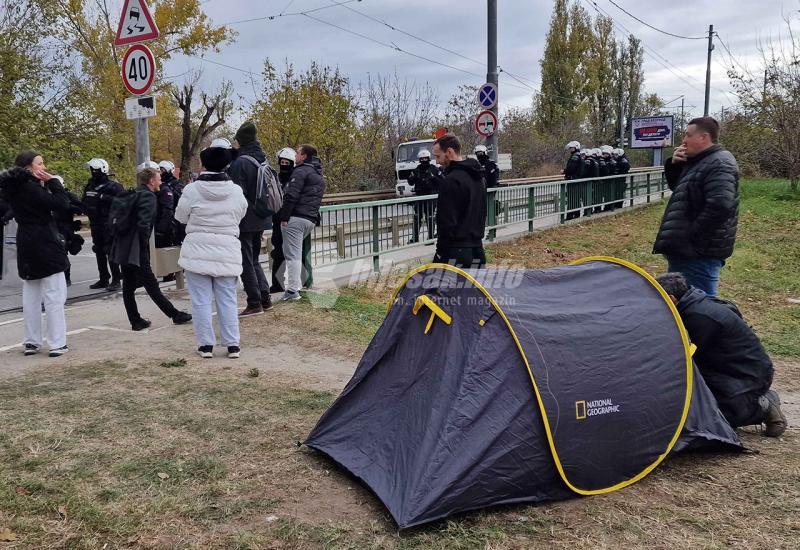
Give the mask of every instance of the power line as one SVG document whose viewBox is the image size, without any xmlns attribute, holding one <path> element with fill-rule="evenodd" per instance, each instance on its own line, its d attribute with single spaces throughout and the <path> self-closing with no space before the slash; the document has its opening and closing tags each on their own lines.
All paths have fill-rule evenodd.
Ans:
<svg viewBox="0 0 800 550">
<path fill-rule="evenodd" d="M 702 40 L 707 39 L 707 36 L 691 37 L 684 36 L 665 31 L 653 26 L 627 11 L 619 5 L 613 0 L 608 0 L 611 4 L 618 8 L 621 11 L 637 21 L 642 24 L 656 31 L 669 36 L 682 39 L 691 40 Z"/>
<path fill-rule="evenodd" d="M 267 20 L 271 21 L 283 17 L 304 15 L 338 6 L 355 2 L 360 2 L 363 0 L 345 0 L 336 4 L 323 6 L 307 10 L 294 12 L 284 13 L 283 11 L 277 14 L 239 20 L 229 22 L 221 24 L 220 27 L 225 26 L 234 25 L 251 22 Z M 288 9 L 289 5 L 283 9 Z"/>
</svg>

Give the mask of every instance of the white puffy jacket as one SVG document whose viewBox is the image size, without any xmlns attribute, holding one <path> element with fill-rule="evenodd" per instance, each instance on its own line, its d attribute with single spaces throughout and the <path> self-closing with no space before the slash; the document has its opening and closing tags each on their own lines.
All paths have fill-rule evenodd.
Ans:
<svg viewBox="0 0 800 550">
<path fill-rule="evenodd" d="M 239 223 L 247 212 L 248 204 L 240 187 L 223 175 L 203 173 L 201 177 L 218 178 L 225 177 L 225 180 L 216 181 L 200 179 L 186 186 L 175 211 L 175 218 L 181 223 L 186 224 L 186 235 L 181 248 L 179 264 L 184 270 L 214 277 L 240 276 L 242 272 L 242 260 L 239 236 Z"/>
</svg>

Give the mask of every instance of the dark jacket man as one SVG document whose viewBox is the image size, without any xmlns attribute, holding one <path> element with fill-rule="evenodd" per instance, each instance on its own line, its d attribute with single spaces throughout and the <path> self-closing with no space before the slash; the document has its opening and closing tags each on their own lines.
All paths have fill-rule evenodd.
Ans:
<svg viewBox="0 0 800 550">
<path fill-rule="evenodd" d="M 442 173 L 439 167 L 433 165 L 430 161 L 426 162 L 421 161 L 417 167 L 408 175 L 408 184 L 414 187 L 414 194 L 417 196 L 422 196 L 435 194 L 438 192 L 439 182 L 442 177 Z"/>
<path fill-rule="evenodd" d="M 581 176 L 583 162 L 581 158 L 578 150 L 574 150 L 571 154 L 564 169 L 564 180 L 579 179 Z"/>
<path fill-rule="evenodd" d="M 677 273 L 668 273 L 658 277 L 658 281 L 675 303 L 691 341 L 698 347 L 693 357 L 707 385 L 714 395 L 723 414 L 733 427 L 766 423 L 766 435 L 775 436 L 782 434 L 786 427 L 786 420 L 780 409 L 780 401 L 776 392 L 770 390 L 774 371 L 773 364 L 758 338 L 742 317 L 741 313 L 733 303 L 711 297 L 701 290 L 688 286 L 685 278 Z"/>
<path fill-rule="evenodd" d="M 677 165 L 672 158 L 666 160 L 665 173 L 668 185 L 673 192 L 666 208 L 652 252 L 686 259 L 709 258 L 726 259 L 732 255 L 737 232 L 739 196 L 739 179 L 738 166 L 732 154 L 717 144 Z"/>
<path fill-rule="evenodd" d="M 110 289 L 119 289 L 120 272 L 119 268 L 114 262 L 109 260 L 109 256 L 112 240 L 108 226 L 109 213 L 113 199 L 124 191 L 121 184 L 109 178 L 107 171 L 107 162 L 104 171 L 91 168 L 92 177 L 88 181 L 81 199 L 86 213 L 89 218 L 90 228 L 93 245 L 92 249 L 95 254 L 98 268 L 99 280 L 88 287 L 93 289 L 106 288 L 111 282 Z"/>
<path fill-rule="evenodd" d="M 319 223 L 319 212 L 326 185 L 322 172 L 322 165 L 319 157 L 313 156 L 310 159 L 294 168 L 289 183 L 285 189 L 282 207 L 278 214 L 279 221 L 286 222 L 293 216 L 306 219 L 315 223 Z"/>
<path fill-rule="evenodd" d="M 258 177 L 258 167 L 250 161 L 241 157 L 248 156 L 253 158 L 260 164 L 266 161 L 266 156 L 259 142 L 253 141 L 241 145 L 237 153 L 237 157 L 233 160 L 228 168 L 227 172 L 233 182 L 242 187 L 245 196 L 249 204 L 247 213 L 240 223 L 240 232 L 247 233 L 268 230 L 271 226 L 271 220 L 269 216 L 264 218 L 258 217 L 253 210 L 252 205 L 256 198 Z"/>
<path fill-rule="evenodd" d="M 175 218 L 174 220 L 175 202 L 174 195 L 171 186 L 163 184 L 162 178 L 162 186 L 156 194 L 156 201 L 157 205 L 154 225 L 155 237 L 155 244 L 157 248 L 173 246 Z"/>
<path fill-rule="evenodd" d="M 17 236 L 17 260 L 19 277 L 24 280 L 32 280 L 41 279 L 65 271 L 69 265 L 65 248 L 52 212 L 68 212 L 70 208 L 69 198 L 61 182 L 54 178 L 44 183 L 35 178 L 31 173 L 23 168 L 16 167 L 0 175 L 0 187 L 4 199 L 13 211 L 18 225 Z"/>
<path fill-rule="evenodd" d="M 478 161 L 482 167 L 485 184 L 487 189 L 495 188 L 499 186 L 499 179 L 500 171 L 496 163 L 485 153 L 476 154 Z"/>
<path fill-rule="evenodd" d="M 481 166 L 475 159 L 468 159 L 451 162 L 444 171 L 444 177 L 440 184 L 437 217 L 438 236 L 437 247 L 480 247 L 485 230 L 486 204 L 486 189 L 482 176 Z"/>
</svg>

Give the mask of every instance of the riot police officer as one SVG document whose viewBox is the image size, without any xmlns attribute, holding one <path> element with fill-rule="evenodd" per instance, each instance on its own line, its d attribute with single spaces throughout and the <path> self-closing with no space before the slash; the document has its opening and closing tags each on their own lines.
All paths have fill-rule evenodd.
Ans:
<svg viewBox="0 0 800 550">
<path fill-rule="evenodd" d="M 481 165 L 483 170 L 487 190 L 488 189 L 499 187 L 499 179 L 500 171 L 496 163 L 489 157 L 487 147 L 484 145 L 477 145 L 473 152 Z"/>
<path fill-rule="evenodd" d="M 418 166 L 409 174 L 408 182 L 413 188 L 414 196 L 425 196 L 438 194 L 439 181 L 442 177 L 442 173 L 439 167 L 431 163 L 431 154 L 427 149 L 421 149 L 418 154 Z M 421 219 L 425 216 L 428 233 L 427 239 L 434 238 L 435 201 L 429 199 L 414 201 L 413 235 L 409 243 L 419 242 Z"/>
<path fill-rule="evenodd" d="M 121 276 L 119 266 L 111 261 L 109 257 L 112 240 L 108 226 L 108 220 L 111 204 L 114 198 L 125 190 L 122 185 L 109 177 L 109 165 L 106 160 L 99 158 L 94 158 L 87 162 L 87 167 L 90 171 L 91 175 L 84 190 L 81 200 L 89 220 L 91 236 L 93 241 L 92 249 L 95 254 L 99 273 L 99 280 L 88 287 L 92 289 L 104 288 L 110 291 L 115 291 L 121 288 Z"/>
<path fill-rule="evenodd" d="M 573 180 L 585 177 L 583 168 L 585 157 L 580 155 L 583 153 L 579 141 L 571 141 L 564 147 L 570 156 L 564 169 L 564 176 L 565 180 Z M 567 212 L 566 219 L 573 219 L 580 216 L 580 211 L 576 209 L 580 208 L 580 199 L 583 183 L 566 183 Z"/>
<path fill-rule="evenodd" d="M 596 197 L 595 203 L 603 205 L 595 207 L 595 212 L 605 211 L 609 211 L 613 209 L 612 203 L 616 180 L 603 180 L 599 186 L 599 196 Z M 612 156 L 613 148 L 609 145 L 604 145 L 600 147 L 602 164 L 601 167 L 601 175 L 611 176 L 616 175 L 616 163 Z"/>
<path fill-rule="evenodd" d="M 616 174 L 623 176 L 615 180 L 614 191 L 614 200 L 617 201 L 612 204 L 612 209 L 622 208 L 624 205 L 624 199 L 627 182 L 626 184 L 627 178 L 623 177 L 630 172 L 630 163 L 623 149 L 619 148 L 614 150 L 616 153 Z"/>
<path fill-rule="evenodd" d="M 577 141 L 571 141 L 565 147 L 569 155 L 567 163 L 563 171 L 565 180 L 579 179 L 581 176 L 581 169 L 582 161 L 580 154 L 581 144 Z"/>
<path fill-rule="evenodd" d="M 173 203 L 173 213 L 176 208 L 182 194 L 184 186 L 183 182 L 174 176 L 174 172 L 175 166 L 173 162 L 168 160 L 162 160 L 158 165 L 161 175 L 161 190 L 168 190 L 172 193 Z M 172 234 L 169 239 L 171 244 L 165 244 L 162 246 L 177 246 L 181 244 L 185 236 L 185 227 L 174 219 L 173 214 L 171 227 L 165 229 Z M 156 247 L 161 247 L 158 243 L 158 231 L 156 231 Z M 156 225 L 157 230 L 159 225 Z"/>
</svg>

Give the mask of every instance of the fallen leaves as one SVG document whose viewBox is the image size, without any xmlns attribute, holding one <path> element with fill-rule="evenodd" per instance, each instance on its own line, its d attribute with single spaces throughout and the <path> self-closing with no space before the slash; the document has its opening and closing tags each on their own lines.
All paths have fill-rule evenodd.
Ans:
<svg viewBox="0 0 800 550">
<path fill-rule="evenodd" d="M 12 542 L 17 540 L 17 535 L 12 531 L 8 528 L 0 528 L 0 542 Z"/>
<path fill-rule="evenodd" d="M 18 486 L 15 488 L 15 492 L 20 495 L 27 496 L 31 495 L 32 491 L 29 489 L 23 486 Z"/>
<path fill-rule="evenodd" d="M 169 474 L 168 474 L 164 472 L 160 472 L 156 474 L 162 481 L 166 480 L 170 478 Z"/>
</svg>

